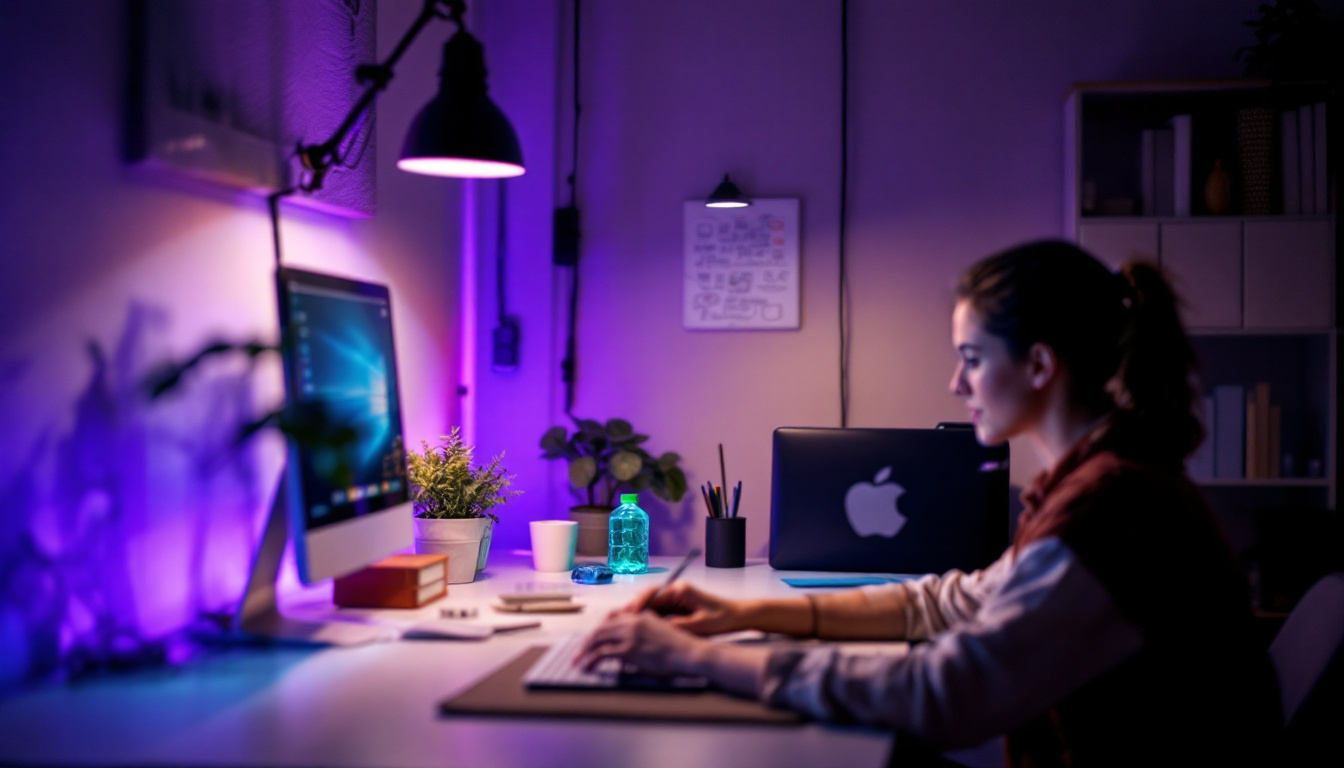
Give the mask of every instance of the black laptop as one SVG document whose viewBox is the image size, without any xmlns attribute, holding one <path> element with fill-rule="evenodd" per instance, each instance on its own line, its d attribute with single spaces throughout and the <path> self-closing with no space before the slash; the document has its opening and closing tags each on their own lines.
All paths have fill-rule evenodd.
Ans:
<svg viewBox="0 0 1344 768">
<path fill-rule="evenodd" d="M 1008 445 L 981 447 L 970 428 L 957 424 L 932 429 L 780 428 L 774 431 L 771 514 L 770 565 L 779 570 L 800 570 L 901 573 L 941 573 L 951 569 L 969 571 L 985 567 L 1001 555 L 1009 543 Z"/>
</svg>

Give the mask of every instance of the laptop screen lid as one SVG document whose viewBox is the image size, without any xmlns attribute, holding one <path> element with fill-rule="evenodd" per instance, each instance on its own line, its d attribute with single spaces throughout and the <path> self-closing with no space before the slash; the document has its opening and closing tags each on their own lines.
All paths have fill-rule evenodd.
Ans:
<svg viewBox="0 0 1344 768">
<path fill-rule="evenodd" d="M 981 447 L 970 429 L 888 429 L 780 428 L 774 431 L 771 514 L 770 563 L 775 569 L 897 573 L 941 573 L 951 569 L 969 571 L 988 566 L 1008 546 L 1008 445 Z"/>
</svg>

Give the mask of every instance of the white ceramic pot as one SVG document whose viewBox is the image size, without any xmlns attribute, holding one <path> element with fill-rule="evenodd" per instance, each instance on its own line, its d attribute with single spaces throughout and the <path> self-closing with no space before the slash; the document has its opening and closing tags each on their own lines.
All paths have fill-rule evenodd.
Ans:
<svg viewBox="0 0 1344 768">
<path fill-rule="evenodd" d="M 458 519 L 434 519 L 417 517 L 413 519 L 414 525 L 415 551 L 421 553 L 444 554 L 448 556 L 448 583 L 465 583 L 474 581 L 475 576 L 483 570 L 487 560 L 493 522 L 489 517 Z"/>
</svg>

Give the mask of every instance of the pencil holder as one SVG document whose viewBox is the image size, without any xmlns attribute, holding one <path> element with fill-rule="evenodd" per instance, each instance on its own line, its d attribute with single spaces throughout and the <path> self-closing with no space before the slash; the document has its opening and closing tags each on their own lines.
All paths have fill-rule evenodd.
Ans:
<svg viewBox="0 0 1344 768">
<path fill-rule="evenodd" d="M 743 567 L 745 562 L 745 518 L 706 518 L 706 550 L 705 563 L 707 567 L 726 568 Z"/>
</svg>

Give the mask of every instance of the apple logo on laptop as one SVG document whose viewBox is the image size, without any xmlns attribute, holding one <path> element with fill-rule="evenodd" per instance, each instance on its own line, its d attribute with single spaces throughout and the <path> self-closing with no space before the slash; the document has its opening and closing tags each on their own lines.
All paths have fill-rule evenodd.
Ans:
<svg viewBox="0 0 1344 768">
<path fill-rule="evenodd" d="M 898 510 L 898 498 L 906 491 L 898 484 L 888 481 L 892 468 L 888 466 L 878 471 L 872 483 L 860 482 L 850 487 L 845 496 L 845 511 L 850 524 L 857 534 L 862 537 L 873 536 L 894 537 L 902 528 L 908 519 Z"/>
</svg>

